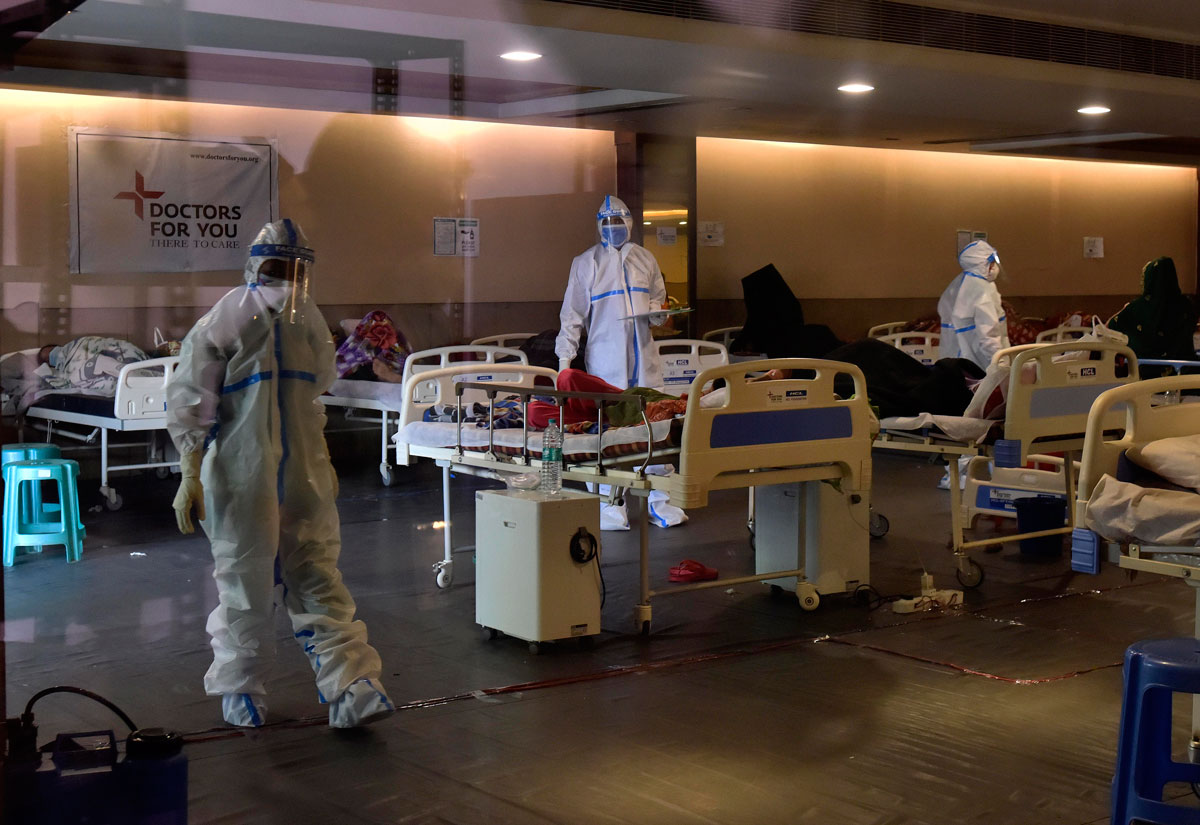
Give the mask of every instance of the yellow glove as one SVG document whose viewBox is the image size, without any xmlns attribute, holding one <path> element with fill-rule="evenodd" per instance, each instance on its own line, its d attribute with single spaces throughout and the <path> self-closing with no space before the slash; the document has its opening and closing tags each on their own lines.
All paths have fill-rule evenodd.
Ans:
<svg viewBox="0 0 1200 825">
<path fill-rule="evenodd" d="M 180 463 L 182 478 L 172 506 L 175 511 L 179 530 L 184 534 L 191 534 L 194 530 L 191 514 L 192 507 L 195 506 L 198 518 L 202 521 L 205 517 L 204 492 L 200 477 L 200 470 L 203 454 L 202 450 L 182 455 Z"/>
</svg>

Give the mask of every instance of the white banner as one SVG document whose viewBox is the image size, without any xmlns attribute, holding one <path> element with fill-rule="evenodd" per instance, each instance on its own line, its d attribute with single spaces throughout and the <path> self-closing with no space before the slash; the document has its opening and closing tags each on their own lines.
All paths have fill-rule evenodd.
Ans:
<svg viewBox="0 0 1200 825">
<path fill-rule="evenodd" d="M 68 140 L 71 201 L 70 269 L 72 273 L 185 272 L 242 269 L 255 234 L 266 223 L 277 218 L 276 146 L 273 140 L 202 139 L 158 134 L 142 134 L 70 127 Z"/>
</svg>

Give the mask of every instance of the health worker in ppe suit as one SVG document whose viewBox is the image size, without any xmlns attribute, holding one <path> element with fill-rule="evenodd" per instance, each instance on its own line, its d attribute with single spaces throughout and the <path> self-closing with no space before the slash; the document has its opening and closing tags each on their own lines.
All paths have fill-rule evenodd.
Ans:
<svg viewBox="0 0 1200 825">
<path fill-rule="evenodd" d="M 211 543 L 219 603 L 207 620 L 215 659 L 203 679 L 208 695 L 221 695 L 224 719 L 232 725 L 256 727 L 266 722 L 265 679 L 275 652 L 274 593 L 278 582 L 295 637 L 315 670 L 319 701 L 329 704 L 329 725 L 351 728 L 383 717 L 395 710 L 380 682 L 381 658 L 368 643 L 365 624 L 354 619 L 355 605 L 336 566 L 340 550 L 340 524 L 335 504 L 337 483 L 323 434 L 325 415 L 318 399 L 335 378 L 334 348 L 326 322 L 308 292 L 314 256 L 297 224 L 285 219 L 265 225 L 250 247 L 244 285 L 229 292 L 199 320 L 183 341 L 179 366 L 167 389 L 167 426 L 180 455 L 183 478 L 174 502 L 180 532 L 191 533 L 193 506 Z"/>
<path fill-rule="evenodd" d="M 985 241 L 976 241 L 964 246 L 958 257 L 960 272 L 942 293 L 938 303 L 938 312 L 941 324 L 939 358 L 964 358 L 972 361 L 986 371 L 995 352 L 1009 346 L 1006 321 L 1001 302 L 1001 296 L 994 282 L 1001 272 L 998 252 Z"/>
<path fill-rule="evenodd" d="M 568 368 L 576 356 L 582 332 L 586 329 L 585 370 L 618 388 L 645 387 L 660 389 L 663 383 L 661 368 L 649 326 L 661 324 L 666 316 L 655 315 L 667 302 L 665 283 L 657 261 L 647 249 L 631 241 L 633 225 L 631 212 L 621 199 L 608 194 L 595 217 L 600 241 L 573 260 L 560 313 L 560 331 L 554 344 L 560 371 Z M 666 494 L 657 491 L 649 498 L 650 522 L 667 528 L 686 521 L 684 512 L 668 503 Z M 626 530 L 629 526 L 624 502 L 601 507 L 601 529 Z M 674 471 L 668 464 L 647 468 L 647 472 L 666 475 Z M 600 485 L 601 494 L 608 495 L 607 485 Z"/>
</svg>

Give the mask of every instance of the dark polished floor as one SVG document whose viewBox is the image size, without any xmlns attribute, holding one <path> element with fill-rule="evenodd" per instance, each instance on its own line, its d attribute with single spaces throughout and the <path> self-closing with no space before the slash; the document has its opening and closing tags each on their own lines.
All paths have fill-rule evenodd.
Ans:
<svg viewBox="0 0 1200 825">
<path fill-rule="evenodd" d="M 341 480 L 342 570 L 384 661 L 386 686 L 402 711 L 361 733 L 338 733 L 325 728 L 310 674 L 283 621 L 267 729 L 244 734 L 222 726 L 218 701 L 201 692 L 209 651 L 203 622 L 215 599 L 207 540 L 177 534 L 170 506 L 175 482 L 135 476 L 121 479 L 124 510 L 88 512 L 84 560 L 68 567 L 57 549 L 21 557 L 5 574 L 8 713 L 13 716 L 35 690 L 54 684 L 75 684 L 104 694 L 142 725 L 164 725 L 189 733 L 191 823 L 888 823 L 1105 823 L 1119 712 L 1122 651 L 1136 639 L 1192 634 L 1193 594 L 1183 583 L 1109 569 L 1097 578 L 1073 575 L 1065 559 L 1030 562 L 1015 545 L 977 556 L 988 577 L 961 610 L 903 616 L 832 596 L 813 613 L 755 583 L 656 600 L 650 637 L 634 634 L 637 532 L 604 535 L 606 601 L 603 633 L 592 647 L 552 645 L 537 657 L 512 638 L 488 641 L 474 624 L 474 574 L 469 551 L 458 555 L 454 587 L 438 590 L 429 566 L 441 556 L 441 479 L 430 465 L 400 470 L 393 488 L 381 487 L 369 437 L 331 436 Z M 889 536 L 872 543 L 872 583 L 882 595 L 912 594 L 923 565 L 943 588 L 956 586 L 948 550 L 948 494 L 934 488 L 941 470 L 917 458 L 876 456 L 874 504 L 892 522 Z M 753 571 L 743 491 L 717 494 L 685 527 L 652 533 L 653 575 L 661 582 L 670 564 L 692 557 L 731 575 Z M 81 699 L 55 695 L 37 705 L 42 734 L 119 725 L 104 709 Z M 473 540 L 472 479 L 456 482 L 454 504 L 459 542 Z M 82 483 L 85 508 L 98 503 L 93 479 Z"/>
</svg>

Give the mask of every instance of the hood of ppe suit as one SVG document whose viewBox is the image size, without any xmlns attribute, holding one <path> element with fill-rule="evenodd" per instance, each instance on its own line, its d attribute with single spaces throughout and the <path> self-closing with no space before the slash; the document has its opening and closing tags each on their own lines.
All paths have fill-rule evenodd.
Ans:
<svg viewBox="0 0 1200 825">
<path fill-rule="evenodd" d="M 289 319 L 294 322 L 309 299 L 311 273 L 315 255 L 299 225 L 289 219 L 285 218 L 264 225 L 253 241 L 243 275 L 244 279 L 250 290 L 262 298 L 268 307 L 279 314 L 289 309 Z M 298 281 L 275 278 L 266 278 L 261 275 L 261 270 L 265 262 L 277 260 L 300 270 L 302 278 Z"/>
<path fill-rule="evenodd" d="M 962 271 L 967 272 L 990 281 L 995 281 L 996 274 L 990 270 L 989 264 L 993 262 L 999 263 L 998 253 L 995 248 L 985 241 L 976 241 L 965 246 L 958 256 L 959 264 Z"/>
<path fill-rule="evenodd" d="M 601 240 L 601 244 L 607 249 L 610 245 L 610 239 L 606 234 L 604 228 L 605 219 L 619 218 L 625 226 L 625 240 L 612 245 L 619 248 L 632 239 L 633 225 L 631 212 L 622 200 L 612 195 L 607 195 L 597 214 L 597 230 Z"/>
</svg>

